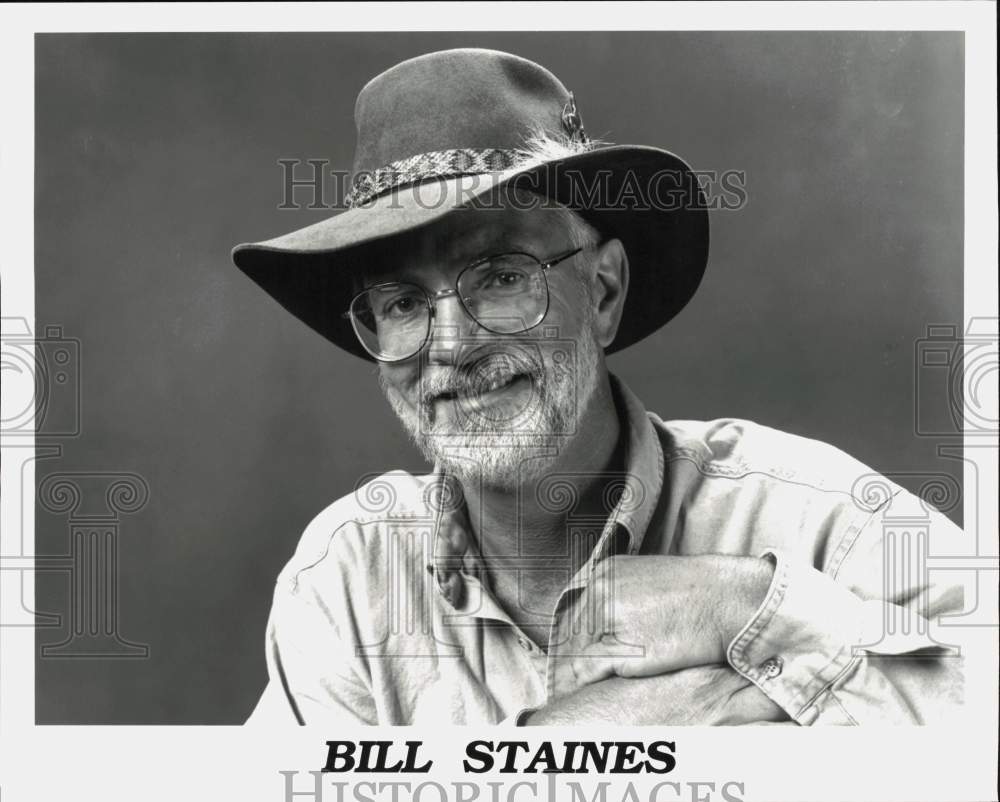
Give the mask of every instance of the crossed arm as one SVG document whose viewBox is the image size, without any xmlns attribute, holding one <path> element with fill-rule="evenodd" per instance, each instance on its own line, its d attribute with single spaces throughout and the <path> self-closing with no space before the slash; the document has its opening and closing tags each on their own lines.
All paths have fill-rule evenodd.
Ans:
<svg viewBox="0 0 1000 802">
<path fill-rule="evenodd" d="M 950 716 L 962 701 L 962 657 L 936 642 L 929 623 L 963 610 L 961 587 L 953 580 L 888 561 L 880 520 L 874 516 L 857 522 L 819 570 L 808 553 L 771 552 L 759 558 L 715 555 L 615 557 L 602 561 L 572 612 L 598 624 L 571 628 L 578 634 L 557 644 L 550 656 L 557 668 L 556 687 L 547 704 L 519 718 L 521 724 L 733 724 L 781 722 L 803 724 L 925 723 Z M 299 720 L 340 718 L 374 724 L 378 716 L 368 689 L 350 670 L 334 671 L 328 649 L 315 634 L 326 632 L 334 607 L 300 603 L 284 621 L 269 668 L 277 707 L 292 705 Z M 933 553 L 943 553 L 962 539 L 962 532 L 938 513 L 930 514 L 931 527 L 940 537 Z M 278 640 L 286 661 L 277 660 Z M 961 631 L 948 628 L 949 642 Z"/>
<path fill-rule="evenodd" d="M 649 677 L 633 678 L 614 677 L 602 680 L 559 698 L 522 718 L 521 723 L 528 726 L 609 724 L 614 725 L 730 725 L 792 722 L 788 714 L 751 683 L 730 667 L 716 665 L 690 668 Z"/>
<path fill-rule="evenodd" d="M 789 715 L 746 678 L 726 664 L 725 649 L 762 602 L 773 578 L 773 563 L 766 559 L 714 556 L 699 557 L 661 557 L 615 558 L 605 561 L 577 605 L 575 634 L 557 663 L 557 697 L 547 705 L 521 716 L 519 724 L 531 725 L 613 724 L 650 725 L 658 724 L 711 725 L 791 722 Z"/>
<path fill-rule="evenodd" d="M 557 673 L 556 693 L 548 705 L 521 717 L 529 725 L 586 722 L 728 724 L 792 721 L 801 724 L 922 724 L 949 718 L 963 702 L 963 670 L 958 627 L 946 629 L 947 639 L 930 625 L 942 616 L 957 616 L 963 609 L 962 587 L 952 578 L 936 576 L 886 548 L 881 518 L 872 513 L 824 570 L 782 552 L 769 552 L 766 559 L 720 556 L 616 557 L 604 562 L 585 592 L 577 613 L 602 624 L 579 628 Z M 923 510 L 941 550 L 957 545 L 963 532 L 938 512 Z M 896 502 L 896 513 L 920 502 L 901 496 Z M 603 620 L 593 609 L 606 610 Z"/>
</svg>

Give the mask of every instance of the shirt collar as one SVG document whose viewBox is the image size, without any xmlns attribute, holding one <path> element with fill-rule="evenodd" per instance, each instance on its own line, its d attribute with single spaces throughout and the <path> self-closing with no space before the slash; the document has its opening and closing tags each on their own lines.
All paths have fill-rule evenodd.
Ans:
<svg viewBox="0 0 1000 802">
<path fill-rule="evenodd" d="M 619 526 L 627 534 L 627 553 L 638 554 L 662 490 L 664 479 L 664 457 L 659 438 L 642 403 L 621 379 L 611 374 L 610 383 L 626 441 L 625 466 L 621 495 L 611 513 L 602 535 L 595 548 L 594 555 L 598 560 L 615 552 L 615 539 Z"/>
<path fill-rule="evenodd" d="M 625 471 L 622 475 L 619 496 L 588 561 L 588 566 L 614 554 L 638 554 L 662 491 L 664 479 L 664 457 L 659 438 L 642 403 L 619 378 L 611 374 L 609 379 L 625 442 Z M 462 607 L 465 595 L 460 573 L 482 574 L 482 560 L 471 536 L 467 514 L 459 483 L 436 464 L 430 478 L 432 487 L 426 497 L 434 515 L 434 534 L 426 565 L 442 594 L 453 607 Z"/>
</svg>

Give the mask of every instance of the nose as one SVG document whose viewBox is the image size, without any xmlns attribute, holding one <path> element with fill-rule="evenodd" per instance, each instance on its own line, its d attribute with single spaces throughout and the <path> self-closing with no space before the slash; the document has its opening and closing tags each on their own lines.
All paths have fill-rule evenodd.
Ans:
<svg viewBox="0 0 1000 802">
<path fill-rule="evenodd" d="M 457 295 L 451 294 L 443 297 L 435 297 L 434 302 L 434 312 L 431 322 L 428 347 L 428 361 L 434 364 L 456 365 L 462 348 L 468 345 L 470 341 L 477 336 L 477 330 L 482 330 L 478 323 L 468 314 Z"/>
</svg>

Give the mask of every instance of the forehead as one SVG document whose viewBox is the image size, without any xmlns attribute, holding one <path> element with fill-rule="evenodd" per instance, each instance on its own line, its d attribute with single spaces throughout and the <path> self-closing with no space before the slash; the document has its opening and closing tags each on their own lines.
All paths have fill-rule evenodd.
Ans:
<svg viewBox="0 0 1000 802">
<path fill-rule="evenodd" d="M 425 227 L 394 239 L 372 255 L 372 261 L 363 267 L 364 284 L 398 280 L 409 280 L 432 277 L 435 273 L 454 274 L 477 259 L 505 250 L 522 250 L 544 258 L 551 251 L 570 247 L 568 234 L 559 211 L 524 199 L 517 204 L 506 203 L 479 208 L 462 208 Z"/>
</svg>

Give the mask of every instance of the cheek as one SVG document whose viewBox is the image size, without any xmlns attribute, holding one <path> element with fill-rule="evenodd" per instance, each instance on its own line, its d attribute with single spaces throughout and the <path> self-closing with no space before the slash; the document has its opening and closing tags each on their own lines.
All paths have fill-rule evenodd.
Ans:
<svg viewBox="0 0 1000 802">
<path fill-rule="evenodd" d="M 379 382 L 384 392 L 389 392 L 411 405 L 415 404 L 416 398 L 416 381 L 417 373 L 416 369 L 410 366 L 385 364 L 379 364 Z"/>
<path fill-rule="evenodd" d="M 592 317 L 588 299 L 581 290 L 569 297 L 563 294 L 557 297 L 554 292 L 550 299 L 549 310 L 541 326 L 554 327 L 558 338 L 575 339 L 590 329 Z"/>
</svg>

